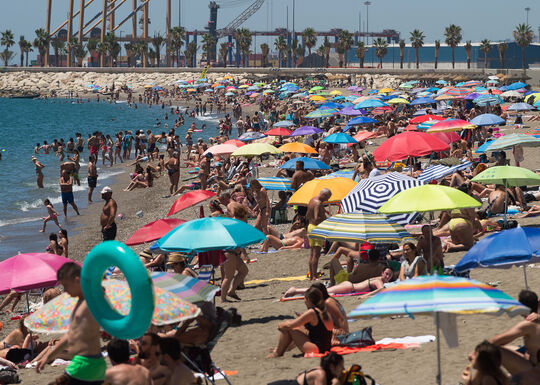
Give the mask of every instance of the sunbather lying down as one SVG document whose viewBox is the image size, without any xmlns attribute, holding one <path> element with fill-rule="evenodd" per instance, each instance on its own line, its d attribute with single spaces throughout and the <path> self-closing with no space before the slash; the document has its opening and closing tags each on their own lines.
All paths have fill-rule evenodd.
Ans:
<svg viewBox="0 0 540 385">
<path fill-rule="evenodd" d="M 393 272 L 391 267 L 385 268 L 380 277 L 370 278 L 354 285 L 351 281 L 345 281 L 329 288 L 327 290 L 330 295 L 342 294 L 374 292 L 378 291 L 383 288 L 386 284 L 390 282 L 393 276 Z M 304 294 L 309 288 L 298 288 L 292 287 L 284 293 L 284 298 L 291 297 Z"/>
<path fill-rule="evenodd" d="M 259 250 L 262 252 L 268 252 L 269 246 L 270 246 L 277 250 L 294 249 L 298 249 L 302 247 L 305 240 L 301 237 L 295 236 L 288 238 L 283 237 L 282 239 L 270 234 L 265 237 L 267 238 L 262 244 Z"/>
</svg>

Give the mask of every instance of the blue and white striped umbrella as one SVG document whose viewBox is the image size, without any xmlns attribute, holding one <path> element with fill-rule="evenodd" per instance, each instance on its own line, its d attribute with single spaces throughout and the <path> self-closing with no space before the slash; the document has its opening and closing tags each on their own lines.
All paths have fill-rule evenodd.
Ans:
<svg viewBox="0 0 540 385">
<path fill-rule="evenodd" d="M 341 202 L 343 212 L 348 213 L 358 212 L 377 213 L 380 207 L 396 194 L 409 188 L 418 186 L 423 184 L 421 181 L 396 172 L 389 173 L 370 178 L 362 179 L 349 193 Z M 394 215 L 387 216 L 389 220 L 403 225 L 410 223 L 416 215 L 416 213 L 407 213 Z"/>
<path fill-rule="evenodd" d="M 425 183 L 429 183 L 434 180 L 438 180 L 443 178 L 448 175 L 450 175 L 458 171 L 464 170 L 472 167 L 472 162 L 468 161 L 463 163 L 449 167 L 444 165 L 432 165 L 425 169 L 420 175 L 417 179 Z"/>
</svg>

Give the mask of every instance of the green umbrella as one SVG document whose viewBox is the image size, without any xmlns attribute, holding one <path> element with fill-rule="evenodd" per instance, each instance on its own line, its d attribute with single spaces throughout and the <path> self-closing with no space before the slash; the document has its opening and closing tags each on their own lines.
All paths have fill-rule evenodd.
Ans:
<svg viewBox="0 0 540 385">
<path fill-rule="evenodd" d="M 310 119 L 320 118 L 329 117 L 337 114 L 339 110 L 335 109 L 317 109 L 305 115 L 305 118 Z"/>
<path fill-rule="evenodd" d="M 495 184 L 504 185 L 506 188 L 510 186 L 521 186 L 540 185 L 540 176 L 526 168 L 511 166 L 495 166 L 487 169 L 473 178 L 472 181 L 488 184 Z M 507 194 L 505 190 L 505 205 L 504 220 L 506 224 Z"/>
<path fill-rule="evenodd" d="M 308 91 L 312 92 L 320 90 L 322 90 L 325 88 L 321 86 L 315 86 L 313 87 Z"/>
</svg>

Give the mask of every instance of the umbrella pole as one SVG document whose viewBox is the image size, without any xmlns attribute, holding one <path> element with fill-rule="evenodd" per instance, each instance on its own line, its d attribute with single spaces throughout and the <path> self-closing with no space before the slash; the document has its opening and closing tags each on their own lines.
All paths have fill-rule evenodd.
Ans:
<svg viewBox="0 0 540 385">
<path fill-rule="evenodd" d="M 30 345 L 31 357 L 33 357 L 33 341 L 32 332 L 29 328 L 28 330 L 30 337 Z M 25 294 L 26 298 L 27 308 L 27 314 L 31 313 L 30 312 L 29 301 L 28 290 Z"/>
<path fill-rule="evenodd" d="M 523 264 L 524 281 L 525 283 L 525 290 L 528 290 L 529 289 L 528 286 L 526 270 L 526 264 Z"/>
<path fill-rule="evenodd" d="M 433 212 L 430 212 L 430 218 L 429 222 L 430 236 L 429 242 L 430 252 L 430 263 L 431 271 L 428 271 L 428 275 L 432 275 L 433 267 L 433 246 L 432 242 L 433 234 L 431 222 L 432 218 Z"/>
<path fill-rule="evenodd" d="M 507 224 L 507 198 L 508 194 L 507 191 L 508 187 L 506 183 L 505 184 L 505 197 L 504 214 L 504 224 L 505 228 Z"/>
<path fill-rule="evenodd" d="M 437 372 L 436 381 L 437 385 L 441 385 L 441 369 L 440 348 L 440 340 L 439 319 L 439 313 L 435 311 L 436 331 L 437 352 Z"/>
</svg>

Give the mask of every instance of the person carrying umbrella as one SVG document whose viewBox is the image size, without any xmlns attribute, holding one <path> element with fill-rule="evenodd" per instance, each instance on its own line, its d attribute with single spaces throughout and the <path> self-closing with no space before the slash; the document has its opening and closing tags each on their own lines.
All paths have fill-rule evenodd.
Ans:
<svg viewBox="0 0 540 385">
<path fill-rule="evenodd" d="M 333 192 L 325 188 L 320 191 L 318 195 L 310 200 L 308 206 L 306 216 L 308 223 L 308 235 L 312 230 L 326 219 L 326 215 L 323 203 L 329 200 Z M 310 281 L 317 279 L 318 262 L 321 254 L 321 249 L 324 245 L 324 241 L 312 239 L 309 240 L 310 248 L 310 255 L 308 264 Z"/>
</svg>

